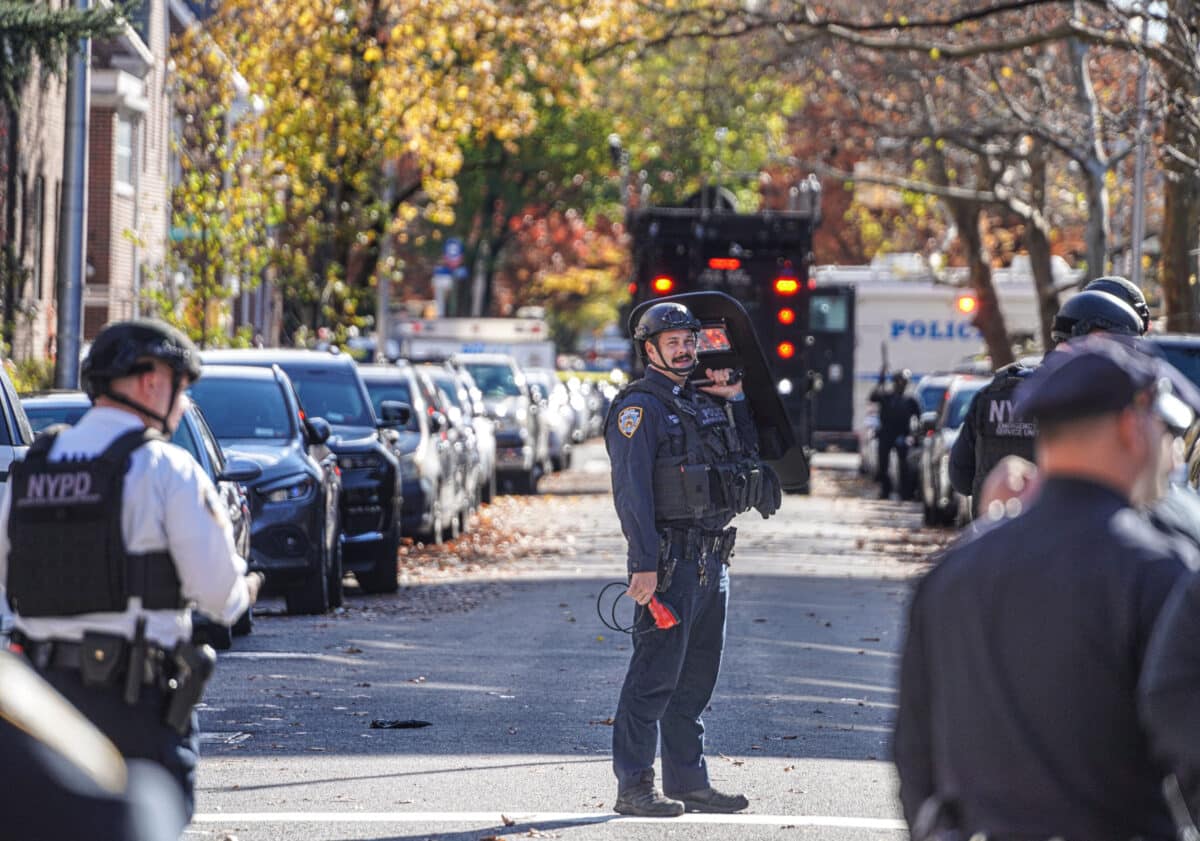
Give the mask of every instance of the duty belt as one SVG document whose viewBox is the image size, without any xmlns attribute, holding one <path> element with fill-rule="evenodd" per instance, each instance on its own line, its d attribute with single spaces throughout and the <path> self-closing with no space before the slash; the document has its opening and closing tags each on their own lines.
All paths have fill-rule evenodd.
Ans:
<svg viewBox="0 0 1200 841">
<path fill-rule="evenodd" d="M 727 563 L 732 552 L 737 532 L 735 526 L 720 530 L 705 530 L 698 528 L 668 527 L 660 530 L 661 539 L 666 543 L 664 556 L 674 560 L 693 561 L 717 555 L 723 563 Z"/>
<path fill-rule="evenodd" d="M 51 669 L 83 672 L 85 664 L 103 666 L 105 661 L 111 661 L 112 682 L 124 681 L 127 670 L 127 659 L 133 643 L 128 640 L 117 640 L 107 637 L 113 643 L 105 645 L 95 641 L 39 640 L 31 639 L 17 630 L 12 636 L 12 651 L 24 654 L 37 670 Z M 143 663 L 141 682 L 146 685 L 163 686 L 169 676 L 171 659 L 169 652 L 159 646 L 148 645 Z"/>
</svg>

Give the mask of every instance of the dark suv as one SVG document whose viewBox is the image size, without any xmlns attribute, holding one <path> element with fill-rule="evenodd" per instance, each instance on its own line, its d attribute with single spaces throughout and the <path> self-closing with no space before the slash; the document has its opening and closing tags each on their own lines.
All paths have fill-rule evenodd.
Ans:
<svg viewBox="0 0 1200 841">
<path fill-rule="evenodd" d="M 353 572 L 361 588 L 367 593 L 390 593 L 398 590 L 397 557 L 400 538 L 402 496 L 400 465 L 386 442 L 384 430 L 400 423 L 395 417 L 377 420 L 369 395 L 353 360 L 348 355 L 301 350 L 212 350 L 203 354 L 204 363 L 266 367 L 277 364 L 291 379 L 306 417 L 321 417 L 331 425 L 332 435 L 326 444 L 337 457 L 342 479 L 340 515 L 344 569 Z"/>
<path fill-rule="evenodd" d="M 266 571 L 270 589 L 284 594 L 288 613 L 320 614 L 342 604 L 342 549 L 338 524 L 341 481 L 337 474 L 336 457 L 325 445 L 331 434 L 329 423 L 318 417 L 302 418 L 296 394 L 288 377 L 280 368 L 206 365 L 202 378 L 190 387 L 191 398 L 199 405 L 224 451 L 259 464 L 263 474 L 247 486 L 252 518 L 250 568 Z"/>
</svg>

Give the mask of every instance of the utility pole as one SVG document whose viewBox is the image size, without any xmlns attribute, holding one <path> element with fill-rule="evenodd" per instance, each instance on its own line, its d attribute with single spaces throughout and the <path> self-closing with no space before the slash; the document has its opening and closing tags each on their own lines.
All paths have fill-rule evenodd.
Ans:
<svg viewBox="0 0 1200 841">
<path fill-rule="evenodd" d="M 56 282 L 57 316 L 55 384 L 57 388 L 74 389 L 78 384 L 81 341 L 83 284 L 86 243 L 86 191 L 87 187 L 90 39 L 80 39 L 69 59 L 66 96 L 66 122 L 62 201 L 59 224 L 60 245 L 56 262 L 57 276 Z M 85 13 L 89 7 L 89 0 L 75 0 L 75 9 Z"/>
</svg>

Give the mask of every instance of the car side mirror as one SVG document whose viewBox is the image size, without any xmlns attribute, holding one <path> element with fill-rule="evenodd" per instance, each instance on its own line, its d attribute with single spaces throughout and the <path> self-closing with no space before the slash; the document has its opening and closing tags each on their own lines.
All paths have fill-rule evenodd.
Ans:
<svg viewBox="0 0 1200 841">
<path fill-rule="evenodd" d="M 381 414 L 382 418 L 379 423 L 379 427 L 394 427 L 405 426 L 412 417 L 412 409 L 410 405 L 401 401 L 385 400 L 381 404 Z"/>
<path fill-rule="evenodd" d="M 331 426 L 325 419 L 318 417 L 305 418 L 304 426 L 308 439 L 311 444 L 325 444 L 331 436 L 332 432 Z"/>
<path fill-rule="evenodd" d="M 921 432 L 927 434 L 935 430 L 937 425 L 938 413 L 934 411 L 928 411 L 921 414 L 919 422 Z"/>
<path fill-rule="evenodd" d="M 218 480 L 239 483 L 250 482 L 260 477 L 262 473 L 262 469 L 260 465 L 253 461 L 241 458 L 231 458 L 226 462 L 225 469 L 217 476 Z"/>
</svg>

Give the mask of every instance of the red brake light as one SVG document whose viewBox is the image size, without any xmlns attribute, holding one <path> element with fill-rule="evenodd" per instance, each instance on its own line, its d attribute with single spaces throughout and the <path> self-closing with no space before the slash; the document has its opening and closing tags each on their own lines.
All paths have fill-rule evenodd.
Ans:
<svg viewBox="0 0 1200 841">
<path fill-rule="evenodd" d="M 795 354 L 795 346 L 790 342 L 784 342 L 778 343 L 777 350 L 778 355 L 783 359 L 791 359 Z"/>
<path fill-rule="evenodd" d="M 637 284 L 632 282 L 628 284 L 627 291 L 632 296 L 636 295 L 637 291 Z"/>
<path fill-rule="evenodd" d="M 966 314 L 970 314 L 976 311 L 978 304 L 977 300 L 973 295 L 967 294 L 963 294 L 958 297 L 956 301 L 956 309 L 961 313 Z"/>
<path fill-rule="evenodd" d="M 799 281 L 795 278 L 787 277 L 779 277 L 774 282 L 774 288 L 777 293 L 783 295 L 792 295 L 796 294 L 800 287 Z"/>
<path fill-rule="evenodd" d="M 665 275 L 661 275 L 654 278 L 652 282 L 652 287 L 657 294 L 664 295 L 670 293 L 673 289 L 675 285 L 675 281 L 670 277 Z"/>
<path fill-rule="evenodd" d="M 786 325 L 792 325 L 795 321 L 796 315 L 794 310 L 790 308 L 784 308 L 779 310 L 777 316 L 779 323 Z"/>
<path fill-rule="evenodd" d="M 732 271 L 740 268 L 740 260 L 736 258 L 710 258 L 708 262 L 709 268 L 717 270 Z"/>
</svg>

